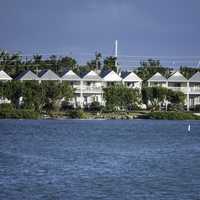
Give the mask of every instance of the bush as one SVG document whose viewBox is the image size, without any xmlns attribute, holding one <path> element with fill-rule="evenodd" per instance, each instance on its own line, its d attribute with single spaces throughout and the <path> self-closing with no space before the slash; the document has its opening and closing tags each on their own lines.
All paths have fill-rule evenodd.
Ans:
<svg viewBox="0 0 200 200">
<path fill-rule="evenodd" d="M 171 111 L 184 111 L 184 105 L 178 104 L 169 104 L 168 106 L 168 110 Z"/>
<path fill-rule="evenodd" d="M 27 110 L 29 109 L 25 110 L 26 109 L 22 110 L 16 110 L 17 112 L 16 111 L 18 118 L 23 119 L 35 119 L 39 118 L 39 114 L 36 112 L 32 110 Z"/>
<path fill-rule="evenodd" d="M 82 111 L 84 110 L 73 110 L 69 112 L 68 111 L 67 116 L 73 119 L 82 119 L 86 118 L 86 116 L 84 112 Z"/>
<path fill-rule="evenodd" d="M 32 110 L 28 110 L 18 109 L 20 110 L 14 109 L 7 110 L 5 109 L 1 109 L 0 112 L 0 118 L 3 119 L 9 118 L 18 119 L 35 119 L 39 118 L 39 114 L 36 112 Z"/>
<path fill-rule="evenodd" d="M 103 107 L 104 106 L 101 106 L 99 102 L 94 101 L 94 102 L 91 103 L 88 109 L 90 111 L 98 111 L 96 112 L 102 111 Z"/>
<path fill-rule="evenodd" d="M 199 112 L 200 112 L 200 103 L 198 106 L 197 104 L 194 108 L 194 111 Z"/>
<path fill-rule="evenodd" d="M 153 112 L 148 114 L 147 113 L 147 118 L 149 119 L 153 119 L 168 120 L 200 120 L 200 116 L 197 116 L 191 113 L 177 112 Z"/>
<path fill-rule="evenodd" d="M 12 111 L 14 109 L 12 104 L 6 103 L 2 104 L 0 104 L 0 111 Z"/>
<path fill-rule="evenodd" d="M 63 101 L 61 104 L 61 110 L 60 108 L 61 111 L 72 110 L 74 109 L 73 105 L 72 105 L 68 102 L 67 101 Z"/>
</svg>

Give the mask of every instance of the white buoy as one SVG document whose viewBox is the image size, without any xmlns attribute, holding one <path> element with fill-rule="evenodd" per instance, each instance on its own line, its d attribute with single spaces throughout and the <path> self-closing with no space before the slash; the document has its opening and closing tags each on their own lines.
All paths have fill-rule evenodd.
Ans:
<svg viewBox="0 0 200 200">
<path fill-rule="evenodd" d="M 188 132 L 192 131 L 191 130 L 191 127 L 189 123 L 188 128 Z"/>
</svg>

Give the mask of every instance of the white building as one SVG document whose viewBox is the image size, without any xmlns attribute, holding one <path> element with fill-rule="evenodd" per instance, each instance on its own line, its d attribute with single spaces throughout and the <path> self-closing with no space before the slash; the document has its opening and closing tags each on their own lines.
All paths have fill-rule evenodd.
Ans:
<svg viewBox="0 0 200 200">
<path fill-rule="evenodd" d="M 83 106 L 89 105 L 93 102 L 95 101 L 101 103 L 99 104 L 103 104 L 103 81 L 101 77 L 94 71 L 91 71 L 86 74 L 82 76 L 80 91 L 80 96 L 82 100 L 82 102 L 81 102 Z"/>
<path fill-rule="evenodd" d="M 55 73 L 51 70 L 49 69 L 44 69 L 46 70 L 42 70 L 38 75 L 38 76 L 40 79 L 40 81 L 61 81 L 60 77 Z"/>
<path fill-rule="evenodd" d="M 128 72 L 130 73 L 122 73 L 121 76 L 123 78 L 122 80 L 123 84 L 129 88 L 141 89 L 142 85 L 142 79 L 139 77 L 133 72 Z"/>
<path fill-rule="evenodd" d="M 12 79 L 7 73 L 2 70 L 0 72 L 0 81 L 11 81 Z"/>
<path fill-rule="evenodd" d="M 168 81 L 168 88 L 173 90 L 174 91 L 180 91 L 186 94 L 187 94 L 188 90 L 187 92 L 187 85 L 188 81 L 181 73 L 177 71 L 178 72 L 176 72 L 169 77 L 167 81 Z"/>
<path fill-rule="evenodd" d="M 102 72 L 101 75 L 102 80 L 103 78 L 104 84 L 103 82 L 103 87 L 107 87 L 112 86 L 118 84 L 120 84 L 122 82 L 122 78 L 115 72 L 113 71 L 110 71 L 106 72 Z"/>
<path fill-rule="evenodd" d="M 72 88 L 80 90 L 78 89 L 80 89 L 80 85 L 81 79 L 78 75 L 71 70 L 70 70 L 66 72 L 61 76 L 61 81 L 67 81 L 72 87 Z"/>
<path fill-rule="evenodd" d="M 191 78 L 190 78 L 188 82 L 190 83 L 188 83 L 189 89 L 189 97 L 190 105 L 189 103 L 190 108 L 194 108 L 195 106 L 200 105 L 200 72 L 195 73 Z"/>
<path fill-rule="evenodd" d="M 37 77 L 32 71 L 28 70 L 18 75 L 15 80 L 26 81 L 30 80 L 43 81 L 66 81 L 73 87 L 75 92 L 75 96 L 70 102 L 73 106 L 77 107 L 89 106 L 92 102 L 96 101 L 103 105 L 105 104 L 103 96 L 103 89 L 114 85 L 123 84 L 128 87 L 134 89 L 136 88 L 141 89 L 142 85 L 142 79 L 133 72 L 128 72 L 119 74 L 113 71 L 103 72 L 100 74 L 94 71 L 91 71 L 81 76 L 79 76 L 71 70 L 67 71 L 60 77 L 55 73 L 51 70 L 42 70 Z M 187 95 L 186 101 L 187 109 L 193 108 L 198 105 L 200 105 L 200 71 L 195 74 L 188 80 L 179 72 L 177 71 L 168 78 L 168 79 L 160 74 L 158 72 L 154 75 L 147 81 L 149 87 L 156 87 L 154 86 L 164 87 L 168 88 L 174 91 L 180 91 Z M 0 81 L 9 81 L 13 79 L 3 71 L 0 71 Z M 4 99 L 1 99 L 1 104 Z"/>
<path fill-rule="evenodd" d="M 0 81 L 6 82 L 7 81 L 11 81 L 12 79 L 7 73 L 2 70 L 0 72 Z M 10 100 L 6 99 L 8 98 L 0 97 L 0 104 L 5 103 L 10 103 Z"/>
<path fill-rule="evenodd" d="M 152 76 L 148 81 L 148 86 L 151 87 L 155 87 L 157 86 L 160 87 L 158 86 L 163 87 L 167 87 L 167 79 L 158 72 Z"/>
<path fill-rule="evenodd" d="M 166 87 L 174 91 L 180 91 L 184 93 L 187 97 L 185 103 L 186 107 L 187 105 L 187 110 L 190 110 L 190 108 L 194 108 L 195 106 L 200 105 L 200 72 L 198 72 L 195 74 L 188 80 L 179 72 L 177 71 L 173 74 L 167 79 L 161 75 L 162 74 L 157 73 L 148 80 L 148 86 L 150 87 L 157 86 Z"/>
<path fill-rule="evenodd" d="M 69 83 L 74 90 L 75 92 L 75 97 L 72 99 L 71 99 L 69 103 L 73 105 L 74 107 L 81 106 L 80 101 L 81 103 L 80 96 L 80 92 L 81 78 L 75 73 L 71 70 L 65 72 L 64 73 L 61 77 L 61 81 L 65 81 Z"/>
</svg>

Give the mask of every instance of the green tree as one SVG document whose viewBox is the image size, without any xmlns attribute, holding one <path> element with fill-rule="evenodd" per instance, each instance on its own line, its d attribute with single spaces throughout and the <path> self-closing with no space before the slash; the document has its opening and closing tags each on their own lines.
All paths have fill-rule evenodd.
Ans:
<svg viewBox="0 0 200 200">
<path fill-rule="evenodd" d="M 183 109 L 186 97 L 186 96 L 183 92 L 179 91 L 176 91 L 168 90 L 167 99 L 170 103 L 171 101 L 171 105 L 172 109 L 178 110 L 182 110 Z"/>
<path fill-rule="evenodd" d="M 161 109 L 161 104 L 164 103 L 164 102 L 167 98 L 168 93 L 168 89 L 163 87 L 146 87 L 142 88 L 142 97 L 143 103 L 149 108 L 153 108 L 151 109 L 156 110 Z"/>
<path fill-rule="evenodd" d="M 108 88 L 104 88 L 104 98 L 106 102 L 106 106 L 108 110 L 131 110 L 135 109 L 138 105 L 140 101 L 140 94 L 139 90 L 130 88 L 125 87 L 127 86 L 122 85 L 118 85 L 116 86 L 112 86 Z"/>
<path fill-rule="evenodd" d="M 110 56 L 108 58 L 107 56 L 104 60 L 104 63 L 103 70 L 112 70 L 116 72 L 117 72 L 117 67 L 115 66 L 116 58 L 117 57 Z"/>
<path fill-rule="evenodd" d="M 167 77 L 169 76 L 172 69 L 164 67 L 162 67 L 159 60 L 156 60 L 150 59 L 146 61 L 142 61 L 140 64 L 141 66 L 135 71 L 138 76 L 143 80 L 143 85 L 146 86 L 147 86 L 147 80 L 152 77 L 155 73 L 159 72 L 160 73 L 164 76 Z"/>
<path fill-rule="evenodd" d="M 67 56 L 63 57 L 58 60 L 59 71 L 62 72 L 66 69 L 71 70 L 77 70 L 77 62 L 74 58 Z"/>
<path fill-rule="evenodd" d="M 185 66 L 181 66 L 180 68 L 180 72 L 188 79 L 192 77 L 197 71 L 200 71 L 200 69 L 198 68 L 194 68 Z"/>
<path fill-rule="evenodd" d="M 15 107 L 16 108 L 20 108 L 21 100 L 22 95 L 23 97 L 23 92 L 24 86 L 22 82 L 16 81 L 10 81 L 5 83 L 4 93 L 6 98 L 10 100 L 11 100 L 11 102 Z"/>
<path fill-rule="evenodd" d="M 41 112 L 42 106 L 44 103 L 44 99 L 42 95 L 42 88 L 40 84 L 36 81 L 25 81 L 24 84 L 23 95 L 22 93 L 23 99 L 23 108 L 27 109 L 31 109 L 37 111 L 37 112 Z"/>
<path fill-rule="evenodd" d="M 91 59 L 93 60 L 87 62 L 87 66 L 88 66 L 90 70 L 96 70 L 94 69 L 99 70 L 101 69 L 101 64 L 102 66 L 101 60 L 102 56 L 101 53 L 96 52 L 95 55 L 95 59 Z"/>
<path fill-rule="evenodd" d="M 67 82 L 62 82 L 62 83 L 54 81 L 44 81 L 41 83 L 43 98 L 44 96 L 44 108 L 48 111 L 58 110 L 59 107 L 62 99 L 66 101 L 67 101 L 74 96 L 74 91 L 71 87 Z"/>
</svg>

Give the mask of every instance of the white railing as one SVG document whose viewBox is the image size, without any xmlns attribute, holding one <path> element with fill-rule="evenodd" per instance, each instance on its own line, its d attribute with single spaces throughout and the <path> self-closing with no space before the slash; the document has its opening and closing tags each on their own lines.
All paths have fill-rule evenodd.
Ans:
<svg viewBox="0 0 200 200">
<path fill-rule="evenodd" d="M 191 92 L 200 93 L 200 87 L 190 87 L 189 90 Z"/>
<path fill-rule="evenodd" d="M 168 88 L 174 91 L 180 91 L 184 93 L 187 93 L 188 92 L 188 88 L 186 87 L 171 87 L 173 86 L 169 87 Z"/>
<path fill-rule="evenodd" d="M 73 85 L 72 87 L 75 89 L 80 89 L 80 85 Z"/>
<path fill-rule="evenodd" d="M 102 87 L 92 86 L 82 86 L 82 92 L 85 93 L 102 93 L 103 92 Z M 78 87 L 74 87 L 76 93 L 80 93 L 81 91 L 81 86 L 79 85 Z"/>
<path fill-rule="evenodd" d="M 102 91 L 102 87 L 94 86 L 83 86 L 82 88 L 83 92 L 96 93 L 101 93 Z"/>
</svg>

